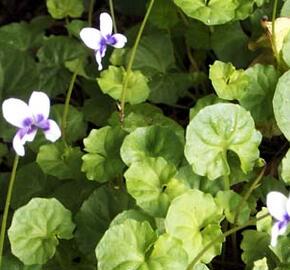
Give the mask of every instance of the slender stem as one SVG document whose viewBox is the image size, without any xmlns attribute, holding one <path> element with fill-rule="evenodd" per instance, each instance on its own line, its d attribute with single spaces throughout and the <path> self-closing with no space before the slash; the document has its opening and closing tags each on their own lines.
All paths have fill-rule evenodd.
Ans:
<svg viewBox="0 0 290 270">
<path fill-rule="evenodd" d="M 261 180 L 265 172 L 266 168 L 267 167 L 264 167 L 258 176 L 253 182 L 245 194 L 242 198 L 237 208 L 237 210 L 235 214 L 234 220 L 234 224 L 237 224 L 240 213 L 243 206 L 246 202 Z"/>
<path fill-rule="evenodd" d="M 111 16 L 112 17 L 113 25 L 114 33 L 117 33 L 117 27 L 115 17 L 114 11 L 114 7 L 113 0 L 109 0 L 109 4 Z"/>
<path fill-rule="evenodd" d="M 91 28 L 92 25 L 92 20 L 94 8 L 95 0 L 90 0 L 89 6 L 88 17 L 88 23 Z"/>
<path fill-rule="evenodd" d="M 216 244 L 216 242 L 221 241 L 228 236 L 236 232 L 249 226 L 257 224 L 256 223 L 256 222 L 269 216 L 269 214 L 266 214 L 262 216 L 261 217 L 250 220 L 245 224 L 241 226 L 237 227 L 235 227 L 220 235 L 215 238 L 204 247 L 197 255 L 192 261 L 187 268 L 187 270 L 191 270 L 193 267 L 199 260 L 204 254 L 212 245 Z"/>
<path fill-rule="evenodd" d="M 277 50 L 276 43 L 276 38 L 275 27 L 275 23 L 277 11 L 278 0 L 274 0 L 273 10 L 272 15 L 272 33 L 271 40 L 273 52 L 277 62 L 277 63 L 279 67 L 279 54 Z"/>
<path fill-rule="evenodd" d="M 130 75 L 131 75 L 132 66 L 134 61 L 137 49 L 144 29 L 148 18 L 154 3 L 154 0 L 151 0 L 150 2 L 144 18 L 141 25 L 136 38 L 129 60 L 125 76 L 123 83 L 122 91 L 120 100 L 121 100 L 120 118 L 121 124 L 124 120 L 125 112 L 124 113 L 125 106 L 125 102 L 127 89 Z"/>
<path fill-rule="evenodd" d="M 66 96 L 66 97 L 63 114 L 62 117 L 61 125 L 62 137 L 64 142 L 66 141 L 65 138 L 66 136 L 65 131 L 67 124 L 67 117 L 69 110 L 69 105 L 73 89 L 76 79 L 78 72 L 78 65 L 72 76 L 69 86 Z"/>
<path fill-rule="evenodd" d="M 16 154 L 13 164 L 13 166 L 9 182 L 8 190 L 6 198 L 5 206 L 3 215 L 2 220 L 0 238 L 0 270 L 1 270 L 2 260 L 3 256 L 3 252 L 5 236 L 6 229 L 8 216 L 9 209 L 12 196 L 14 183 L 15 181 L 17 168 L 19 160 L 19 156 Z"/>
</svg>

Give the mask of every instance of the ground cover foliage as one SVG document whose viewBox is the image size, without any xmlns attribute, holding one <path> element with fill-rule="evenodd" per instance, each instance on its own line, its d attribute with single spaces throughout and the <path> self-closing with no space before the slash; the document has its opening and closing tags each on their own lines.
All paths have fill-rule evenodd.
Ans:
<svg viewBox="0 0 290 270">
<path fill-rule="evenodd" d="M 17 169 L 10 205 L 1 264 L 3 270 L 53 270 L 57 269 L 84 270 L 188 270 L 225 269 L 290 270 L 290 240 L 287 231 L 279 237 L 276 246 L 271 245 L 272 218 L 266 207 L 266 196 L 271 191 L 278 191 L 287 195 L 290 182 L 290 156 L 289 152 L 290 128 L 290 20 L 290 0 L 260 0 L 119 0 L 107 1 L 81 0 L 13 1 L 1 0 L 0 8 L 0 102 L 12 97 L 27 101 L 33 91 L 42 91 L 49 96 L 51 103 L 49 118 L 57 122 L 63 135 L 55 142 L 48 142 L 40 131 L 34 140 L 25 144 L 25 155 L 18 160 L 12 145 L 15 129 L 0 114 L 0 209 L 2 224 L 9 183 L 13 177 L 12 168 Z M 122 33 L 128 40 L 123 48 L 107 47 L 101 69 L 94 56 L 96 52 L 86 47 L 80 36 L 80 31 L 87 26 L 99 29 L 99 17 L 104 11 L 113 18 L 113 33 Z"/>
</svg>

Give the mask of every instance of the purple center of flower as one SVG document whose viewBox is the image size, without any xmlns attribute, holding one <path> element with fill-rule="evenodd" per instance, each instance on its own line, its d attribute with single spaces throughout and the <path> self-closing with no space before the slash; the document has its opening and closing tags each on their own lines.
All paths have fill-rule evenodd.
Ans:
<svg viewBox="0 0 290 270">
<path fill-rule="evenodd" d="M 116 38 L 111 35 L 107 35 L 106 38 L 106 43 L 110 45 L 112 45 L 116 44 L 117 41 Z"/>
<path fill-rule="evenodd" d="M 32 118 L 25 118 L 22 123 L 23 124 L 23 128 L 19 129 L 19 137 L 22 139 L 26 134 L 30 134 L 36 130 L 38 128 L 40 128 L 45 131 L 49 130 L 50 127 L 49 122 L 48 120 L 44 119 L 44 117 L 42 114 L 38 114 L 34 119 Z"/>
<path fill-rule="evenodd" d="M 290 216 L 287 214 L 285 214 L 283 218 L 283 220 L 278 222 L 278 226 L 279 230 L 280 230 L 286 226 L 287 226 L 290 221 Z"/>
</svg>

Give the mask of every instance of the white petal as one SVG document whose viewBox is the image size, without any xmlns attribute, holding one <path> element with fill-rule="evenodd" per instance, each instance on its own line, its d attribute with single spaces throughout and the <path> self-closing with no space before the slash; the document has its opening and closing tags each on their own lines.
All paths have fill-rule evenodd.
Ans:
<svg viewBox="0 0 290 270">
<path fill-rule="evenodd" d="M 115 38 L 116 42 L 116 43 L 112 45 L 113 47 L 118 48 L 123 48 L 125 45 L 127 41 L 127 40 L 126 36 L 125 36 L 121 34 L 115 34 L 111 37 Z"/>
<path fill-rule="evenodd" d="M 29 107 L 35 117 L 38 115 L 42 115 L 46 120 L 48 118 L 50 109 L 50 100 L 48 96 L 44 92 L 40 92 L 34 91 L 31 95 L 29 101 Z"/>
<path fill-rule="evenodd" d="M 111 16 L 107 13 L 101 13 L 100 16 L 100 30 L 103 36 L 111 35 L 112 33 L 112 28 L 113 26 Z"/>
<path fill-rule="evenodd" d="M 28 118 L 32 118 L 32 114 L 27 104 L 21 100 L 19 99 L 13 98 L 9 98 L 3 102 L 2 107 L 3 117 L 4 117 L 6 121 L 15 126 L 20 128 L 24 126 L 23 121 Z"/>
<path fill-rule="evenodd" d="M 276 219 L 281 221 L 287 212 L 286 209 L 287 201 L 287 197 L 283 194 L 275 191 L 273 192 L 268 193 L 266 201 L 267 207 L 270 214 Z"/>
<path fill-rule="evenodd" d="M 101 61 L 102 61 L 102 57 L 100 53 L 100 51 L 96 51 L 95 56 L 98 66 L 98 70 L 102 70 L 103 68 Z"/>
<path fill-rule="evenodd" d="M 26 141 L 21 140 L 20 136 L 19 136 L 18 132 L 17 132 L 14 137 L 13 140 L 13 147 L 16 153 L 20 156 L 24 156 L 25 152 L 24 146 L 25 142 Z"/>
<path fill-rule="evenodd" d="M 271 244 L 274 248 L 277 244 L 277 239 L 280 234 L 278 226 L 279 226 L 278 223 L 275 223 L 272 228 L 271 233 Z"/>
<path fill-rule="evenodd" d="M 49 120 L 49 129 L 44 131 L 44 136 L 45 134 L 46 139 L 52 142 L 54 142 L 58 139 L 59 139 L 61 135 L 61 131 L 58 125 L 55 121 L 49 119 L 48 122 Z"/>
<path fill-rule="evenodd" d="M 85 44 L 88 47 L 92 49 L 97 50 L 100 48 L 101 44 L 101 39 L 103 38 L 101 33 L 98 29 L 87 27 L 85 28 L 83 28 L 80 33 L 80 36 L 82 40 Z"/>
<path fill-rule="evenodd" d="M 288 197 L 287 204 L 286 205 L 286 209 L 289 217 L 290 215 L 290 197 Z"/>
</svg>

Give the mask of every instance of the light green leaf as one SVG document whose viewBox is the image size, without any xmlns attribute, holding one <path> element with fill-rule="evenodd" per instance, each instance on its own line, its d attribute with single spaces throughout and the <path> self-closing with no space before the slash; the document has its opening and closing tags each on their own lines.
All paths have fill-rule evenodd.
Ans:
<svg viewBox="0 0 290 270">
<path fill-rule="evenodd" d="M 166 231 L 172 236 L 182 241 L 183 247 L 186 251 L 190 261 L 202 250 L 204 246 L 215 238 L 222 235 L 222 232 L 219 225 L 218 226 L 221 217 L 222 211 L 216 204 L 213 197 L 209 194 L 207 194 L 195 189 L 187 192 L 173 200 L 169 208 L 165 221 Z M 221 250 L 222 238 L 221 236 L 221 241 L 217 241 L 212 247 L 207 250 L 201 258 L 201 262 L 207 263 L 211 261 L 213 257 L 219 254 Z"/>
<path fill-rule="evenodd" d="M 278 257 L 282 265 L 283 264 L 290 264 L 290 250 L 289 246 L 290 242 L 290 238 L 286 235 L 281 235 L 283 236 L 279 236 L 277 244 L 274 248 L 273 246 L 272 249 L 277 257 Z"/>
<path fill-rule="evenodd" d="M 51 258 L 52 258 L 55 252 L 60 239 L 69 239 L 73 238 L 73 231 L 75 227 L 72 221 L 71 212 L 62 206 L 63 205 L 55 199 L 33 198 L 28 204 L 16 210 L 13 217 L 11 225 L 8 231 L 8 235 L 11 245 L 12 253 L 17 257 L 25 264 L 29 265 L 36 264 L 44 264 Z"/>
<path fill-rule="evenodd" d="M 109 66 L 108 69 L 101 72 L 101 77 L 97 79 L 99 85 L 101 89 L 104 93 L 109 95 L 116 100 L 120 100 L 123 86 L 123 83 L 126 72 L 123 67 L 119 67 Z M 131 71 L 129 77 L 126 97 L 125 100 L 131 104 L 137 104 L 142 102 L 146 100 L 149 96 L 150 90 L 147 84 L 148 80 L 140 71 Z"/>
<path fill-rule="evenodd" d="M 224 63 L 220 61 L 215 61 L 210 67 L 209 73 L 209 77 L 218 96 L 223 99 L 228 100 L 237 100 L 243 97 L 245 90 L 248 85 L 248 79 L 245 74 L 244 70 L 238 70 L 230 63 Z"/>
<path fill-rule="evenodd" d="M 254 262 L 254 265 L 253 270 L 267 270 L 269 269 L 267 263 L 267 258 L 265 257 L 262 259 L 258 260 Z"/>
<path fill-rule="evenodd" d="M 242 201 L 242 197 L 237 193 L 231 190 L 227 191 L 219 191 L 216 196 L 216 202 L 223 210 L 227 220 L 231 223 L 234 224 L 235 221 L 237 221 L 237 224 L 241 225 L 247 222 L 249 219 L 250 214 L 251 210 L 249 207 L 247 202 L 245 200 L 241 206 L 240 205 Z M 239 209 L 239 215 L 237 219 L 238 220 L 235 220 L 236 214 Z"/>
<path fill-rule="evenodd" d="M 128 208 L 130 200 L 128 195 L 120 190 L 118 190 L 104 186 L 97 189 L 84 201 L 75 218 L 77 229 L 75 233 L 76 240 L 78 244 L 81 251 L 85 254 L 93 252 L 97 244 L 102 237 L 105 232 L 108 228 L 113 218 L 119 213 L 124 210 Z"/>
<path fill-rule="evenodd" d="M 283 41 L 282 50 L 282 55 L 283 59 L 288 66 L 289 68 L 290 66 L 290 33 L 289 30 Z M 289 0 L 288 2 L 290 3 Z"/>
<path fill-rule="evenodd" d="M 147 158 L 140 161 L 132 163 L 131 165 L 124 175 L 126 179 L 126 184 L 128 192 L 136 199 L 137 204 L 152 216 L 157 217 L 165 217 L 168 208 L 172 199 L 183 193 L 187 189 L 184 184 L 173 177 L 176 172 L 176 167 L 168 163 L 163 158 L 159 157 L 160 158 Z"/>
<path fill-rule="evenodd" d="M 273 106 L 275 118 L 278 126 L 286 138 L 290 141 L 290 90 L 289 86 L 290 80 L 290 71 L 287 71 L 279 78 L 273 100 Z"/>
<path fill-rule="evenodd" d="M 273 134 L 277 135 L 279 132 L 274 118 L 273 107 L 272 102 L 277 82 L 278 82 L 279 74 L 277 70 L 273 66 L 267 65 L 256 64 L 245 71 L 246 76 L 248 77 L 248 84 L 245 93 L 239 100 L 240 104 L 250 112 L 255 121 L 257 128 L 261 130 L 263 134 L 270 136 Z"/>
<path fill-rule="evenodd" d="M 56 177 L 59 179 L 81 179 L 83 176 L 80 169 L 81 167 L 81 161 L 82 153 L 78 147 L 65 147 L 63 142 L 60 141 L 53 144 L 42 145 L 39 150 L 36 161 L 41 168 L 45 174 L 51 175 Z"/>
<path fill-rule="evenodd" d="M 182 243 L 179 239 L 174 238 L 167 234 L 162 234 L 157 240 L 154 245 L 153 250 L 149 258 L 148 265 L 146 269 L 155 270 L 161 269 L 172 270 L 186 270 L 188 263 L 188 257 L 186 251 L 182 247 Z"/>
<path fill-rule="evenodd" d="M 203 0 L 174 0 L 175 4 L 181 8 L 187 15 L 195 19 L 197 19 L 208 25 L 212 25 L 223 24 L 232 20 L 240 19 L 244 19 L 252 12 L 253 1 L 245 0 L 232 1 L 216 0 L 205 1 Z"/>
<path fill-rule="evenodd" d="M 108 229 L 99 243 L 96 248 L 96 255 L 98 262 L 98 270 L 129 270 L 147 269 L 141 267 L 146 267 L 146 255 L 147 253 L 153 245 L 156 239 L 156 234 L 150 226 L 148 222 L 143 222 L 141 223 L 134 220 L 128 220 L 121 224 L 113 226 Z"/>
<path fill-rule="evenodd" d="M 126 136 L 122 145 L 121 150 L 121 157 L 128 167 L 134 162 L 141 161 L 148 157 L 163 157 L 167 161 L 171 162 L 176 165 L 179 164 L 183 156 L 183 144 L 171 128 L 158 126 L 143 127 L 135 129 L 132 133 Z"/>
<path fill-rule="evenodd" d="M 90 133 L 88 137 L 84 139 L 84 143 L 85 149 L 88 153 L 82 157 L 83 162 L 82 167 L 82 171 L 86 173 L 88 180 L 95 180 L 99 182 L 105 182 L 114 178 L 121 174 L 125 166 L 120 157 L 120 148 L 126 133 L 118 127 L 114 128 L 107 126 L 97 130 L 93 129 Z"/>
<path fill-rule="evenodd" d="M 201 110 L 190 122 L 187 128 L 186 136 L 185 155 L 187 159 L 192 166 L 194 171 L 199 175 L 206 176 L 212 180 L 225 175 L 229 175 L 231 170 L 227 156 L 227 151 L 232 151 L 237 154 L 240 160 L 240 167 L 244 173 L 250 172 L 253 168 L 259 157 L 259 152 L 258 147 L 262 138 L 261 134 L 255 130 L 255 124 L 249 112 L 239 105 L 222 103 L 208 106 Z"/>
<path fill-rule="evenodd" d="M 288 185 L 290 184 L 290 150 L 288 150 L 286 154 L 282 160 L 281 175 L 282 178 L 284 182 Z"/>
<path fill-rule="evenodd" d="M 83 1 L 81 0 L 46 0 L 47 7 L 50 14 L 54 19 L 63 19 L 67 17 L 71 17 L 75 18 L 81 16 L 84 10 Z"/>
</svg>

